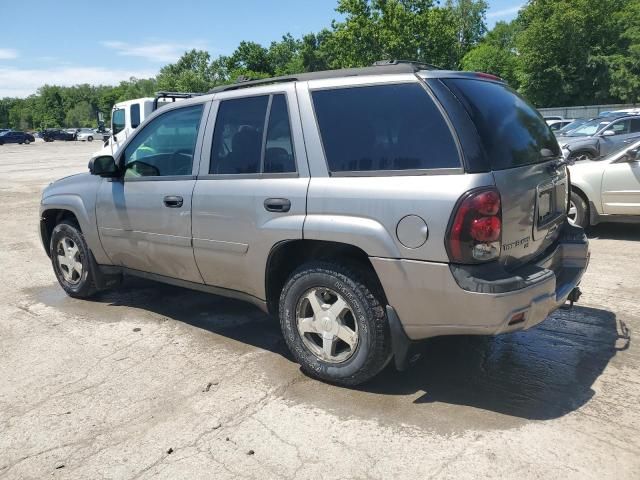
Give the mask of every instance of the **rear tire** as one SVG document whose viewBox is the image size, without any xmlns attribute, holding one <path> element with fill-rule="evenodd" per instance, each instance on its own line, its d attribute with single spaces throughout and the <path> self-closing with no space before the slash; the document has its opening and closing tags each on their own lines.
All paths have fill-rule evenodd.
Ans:
<svg viewBox="0 0 640 480">
<path fill-rule="evenodd" d="M 569 222 L 574 224 L 583 228 L 587 228 L 590 224 L 589 219 L 589 208 L 586 202 L 582 196 L 576 192 L 572 190 L 570 200 L 570 205 L 568 215 Z"/>
<path fill-rule="evenodd" d="M 76 298 L 88 298 L 97 292 L 92 270 L 91 252 L 78 225 L 74 221 L 64 220 L 54 227 L 51 237 L 49 253 L 54 271 L 61 286 L 69 296 Z"/>
<path fill-rule="evenodd" d="M 353 270 L 328 262 L 313 262 L 301 266 L 290 276 L 281 293 L 279 307 L 281 328 L 287 345 L 304 372 L 313 377 L 332 383 L 348 386 L 358 385 L 372 378 L 382 370 L 391 358 L 391 338 L 385 310 L 380 299 Z"/>
<path fill-rule="evenodd" d="M 88 142 L 92 142 L 93 141 L 93 137 L 91 136 L 90 135 L 87 139 Z"/>
</svg>

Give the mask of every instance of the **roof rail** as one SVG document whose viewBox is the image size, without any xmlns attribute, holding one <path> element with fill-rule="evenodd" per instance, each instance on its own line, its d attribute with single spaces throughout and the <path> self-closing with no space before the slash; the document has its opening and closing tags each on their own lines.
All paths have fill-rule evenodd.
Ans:
<svg viewBox="0 0 640 480">
<path fill-rule="evenodd" d="M 423 70 L 442 70 L 442 68 L 431 64 L 426 63 L 413 60 L 389 59 L 384 60 L 380 60 L 373 63 L 373 66 L 379 66 L 400 65 L 404 64 L 411 65 L 415 67 L 416 71 Z"/>
<path fill-rule="evenodd" d="M 295 76 L 286 76 L 252 80 L 240 75 L 234 84 L 224 85 L 212 89 L 207 93 L 214 93 L 218 92 L 229 91 L 263 85 L 267 85 L 271 84 L 293 82 L 299 79 Z"/>
<path fill-rule="evenodd" d="M 173 103 L 177 99 L 186 99 L 191 98 L 197 96 L 203 95 L 205 93 L 191 92 L 177 92 L 161 91 L 156 93 L 153 104 L 153 112 L 158 108 L 158 103 L 159 99 L 168 99 L 166 98 L 172 99 Z"/>
<path fill-rule="evenodd" d="M 389 74 L 414 73 L 423 70 L 432 70 L 439 69 L 439 67 L 424 63 L 402 60 L 382 60 L 369 67 L 340 69 L 303 73 L 285 76 L 253 80 L 248 79 L 241 75 L 234 84 L 224 85 L 212 89 L 207 93 L 215 93 L 242 89 L 257 86 L 300 81 L 306 81 L 322 79 L 359 76 Z"/>
</svg>

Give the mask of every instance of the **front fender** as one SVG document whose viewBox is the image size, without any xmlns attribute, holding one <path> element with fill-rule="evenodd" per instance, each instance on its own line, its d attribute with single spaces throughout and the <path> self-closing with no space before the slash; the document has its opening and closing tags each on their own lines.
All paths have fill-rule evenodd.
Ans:
<svg viewBox="0 0 640 480">
<path fill-rule="evenodd" d="M 72 213 L 77 220 L 84 237 L 98 264 L 102 264 L 109 265 L 111 262 L 103 249 L 99 238 L 95 214 L 95 192 L 88 200 L 79 194 L 65 193 L 58 194 L 54 193 L 42 199 L 40 207 L 41 229 L 41 234 L 45 248 L 48 250 L 48 246 L 44 235 L 42 223 L 47 216 L 47 211 L 68 211 Z"/>
</svg>

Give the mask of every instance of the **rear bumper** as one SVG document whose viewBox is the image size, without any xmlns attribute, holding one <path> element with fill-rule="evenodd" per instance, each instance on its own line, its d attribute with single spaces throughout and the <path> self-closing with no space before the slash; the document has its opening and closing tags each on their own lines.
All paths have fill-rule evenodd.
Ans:
<svg viewBox="0 0 640 480">
<path fill-rule="evenodd" d="M 565 224 L 558 243 L 541 258 L 510 273 L 494 266 L 463 267 L 429 262 L 397 259 L 371 258 L 372 263 L 380 279 L 389 303 L 395 310 L 408 337 L 415 340 L 441 335 L 462 334 L 482 334 L 489 335 L 527 329 L 543 321 L 551 313 L 564 304 L 572 291 L 578 286 L 589 261 L 588 241 L 581 228 Z"/>
</svg>

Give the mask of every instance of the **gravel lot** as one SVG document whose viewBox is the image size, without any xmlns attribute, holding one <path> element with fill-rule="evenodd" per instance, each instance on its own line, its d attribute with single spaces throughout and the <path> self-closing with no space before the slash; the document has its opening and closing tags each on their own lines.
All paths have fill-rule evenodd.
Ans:
<svg viewBox="0 0 640 480">
<path fill-rule="evenodd" d="M 423 360 L 402 375 L 391 370 L 358 390 L 333 387 L 305 377 L 287 353 L 278 324 L 253 307 L 243 303 L 140 280 L 129 280 L 117 291 L 105 293 L 91 302 L 68 299 L 59 288 L 37 235 L 40 189 L 56 178 L 86 170 L 87 159 L 100 143 L 37 142 L 29 146 L 7 145 L 0 147 L 0 196 L 5 207 L 0 211 L 0 264 L 5 277 L 0 295 L 0 478 L 187 478 L 329 478 L 640 478 L 640 351 L 633 338 L 640 329 L 640 226 L 611 225 L 591 231 L 592 262 L 582 284 L 583 300 L 572 310 L 561 310 L 533 330 L 499 337 L 446 337 L 425 342 Z"/>
</svg>

